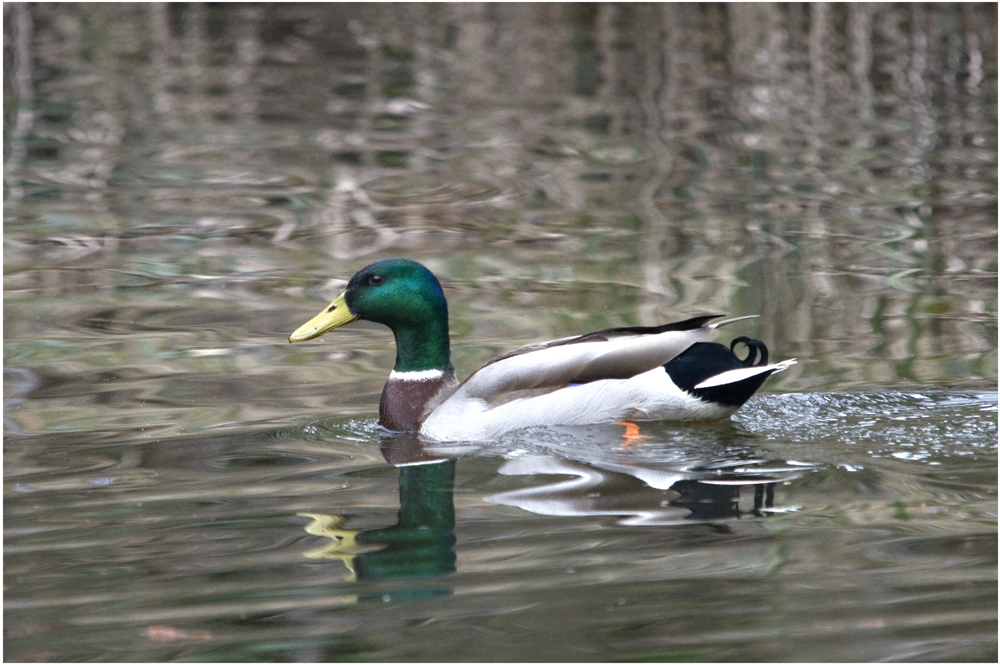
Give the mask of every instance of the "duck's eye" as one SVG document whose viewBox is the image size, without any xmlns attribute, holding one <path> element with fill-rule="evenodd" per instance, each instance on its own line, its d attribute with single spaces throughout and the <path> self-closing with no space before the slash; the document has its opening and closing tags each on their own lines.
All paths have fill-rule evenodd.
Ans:
<svg viewBox="0 0 1000 665">
<path fill-rule="evenodd" d="M 381 285 L 384 281 L 384 277 L 379 274 L 372 274 L 368 279 L 368 284 L 375 286 Z"/>
</svg>

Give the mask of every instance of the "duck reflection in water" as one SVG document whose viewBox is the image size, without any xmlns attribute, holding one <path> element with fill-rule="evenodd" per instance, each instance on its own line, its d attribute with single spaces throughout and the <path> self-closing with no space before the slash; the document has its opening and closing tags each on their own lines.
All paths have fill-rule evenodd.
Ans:
<svg viewBox="0 0 1000 665">
<path fill-rule="evenodd" d="M 570 459 L 565 448 L 558 453 L 539 452 L 520 455 L 504 462 L 498 472 L 504 476 L 559 475 L 571 478 L 484 496 L 486 502 L 516 507 L 532 513 L 555 516 L 613 516 L 623 525 L 657 526 L 706 523 L 725 532 L 728 520 L 765 516 L 774 510 L 774 485 L 793 479 L 813 465 L 764 460 L 746 452 L 665 469 L 655 464 L 623 463 L 576 450 L 577 459 Z M 343 516 L 302 513 L 313 520 L 306 528 L 307 533 L 332 539 L 333 543 L 307 553 L 309 557 L 339 559 L 348 567 L 348 581 L 428 578 L 452 573 L 456 570 L 454 489 L 456 462 L 447 449 L 427 448 L 416 435 L 384 434 L 380 448 L 387 462 L 399 469 L 399 511 L 396 525 L 370 530 L 347 530 Z M 742 486 L 754 486 L 753 507 L 742 507 Z M 406 596 L 450 593 L 444 589 L 407 590 Z M 623 442 L 634 445 L 635 431 L 627 427 Z"/>
<path fill-rule="evenodd" d="M 793 465 L 779 461 L 767 461 L 746 455 L 665 469 L 652 465 L 627 464 L 598 459 L 573 459 L 546 453 L 536 453 L 509 460 L 499 470 L 500 475 L 519 476 L 569 476 L 568 479 L 490 495 L 484 498 L 490 503 L 513 506 L 537 514 L 556 516 L 613 516 L 623 525 L 661 526 L 700 523 L 708 523 L 722 530 L 728 529 L 724 521 L 750 516 L 761 517 L 776 511 L 774 504 L 776 483 L 790 481 L 812 465 Z M 743 486 L 754 486 L 752 506 L 741 507 Z"/>
<path fill-rule="evenodd" d="M 399 468 L 399 494 L 400 506 L 396 525 L 366 530 L 343 529 L 344 518 L 338 515 L 307 513 L 299 514 L 314 520 L 304 528 L 310 534 L 333 539 L 331 544 L 307 553 L 308 557 L 339 559 L 348 566 L 348 581 L 426 578 L 450 573 L 455 571 L 455 516 L 453 496 L 456 460 L 425 453 L 415 435 L 383 436 L 382 451 L 388 462 Z M 410 590 L 407 594 L 432 595 L 447 594 L 449 590 L 426 590 Z"/>
</svg>

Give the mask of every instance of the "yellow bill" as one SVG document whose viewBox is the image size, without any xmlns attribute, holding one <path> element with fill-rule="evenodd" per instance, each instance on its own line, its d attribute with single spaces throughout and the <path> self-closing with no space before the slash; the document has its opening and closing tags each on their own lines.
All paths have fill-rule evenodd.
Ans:
<svg viewBox="0 0 1000 665">
<path fill-rule="evenodd" d="M 293 343 L 313 339 L 324 334 L 329 331 L 352 322 L 358 318 L 355 314 L 351 313 L 345 301 L 345 295 L 343 292 L 324 310 L 294 331 L 289 337 L 289 341 Z"/>
</svg>

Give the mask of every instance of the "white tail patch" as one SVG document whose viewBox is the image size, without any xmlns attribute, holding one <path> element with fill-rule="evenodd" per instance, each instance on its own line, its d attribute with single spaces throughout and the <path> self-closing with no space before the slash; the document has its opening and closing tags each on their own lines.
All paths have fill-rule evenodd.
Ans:
<svg viewBox="0 0 1000 665">
<path fill-rule="evenodd" d="M 736 322 L 749 319 L 759 318 L 760 315 L 747 315 L 723 320 L 718 322 L 712 323 L 707 326 L 710 329 L 715 329 Z"/>
<path fill-rule="evenodd" d="M 727 371 L 709 378 L 693 387 L 695 390 L 715 387 L 739 382 L 766 372 L 770 372 L 775 373 L 786 369 L 797 362 L 795 358 L 777 363 L 766 365 L 741 368 Z"/>
</svg>

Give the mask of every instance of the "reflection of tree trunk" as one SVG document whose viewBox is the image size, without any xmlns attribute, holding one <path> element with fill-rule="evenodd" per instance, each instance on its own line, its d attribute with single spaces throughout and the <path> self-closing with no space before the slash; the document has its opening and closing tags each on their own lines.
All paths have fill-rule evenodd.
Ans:
<svg viewBox="0 0 1000 665">
<path fill-rule="evenodd" d="M 868 147 L 870 138 L 866 124 L 874 115 L 874 93 L 870 78 L 873 61 L 871 40 L 872 36 L 872 12 L 871 5 L 864 3 L 853 3 L 848 6 L 848 32 L 849 68 L 854 88 L 853 97 L 858 118 L 862 129 L 857 140 L 864 141 L 858 147 Z"/>
<path fill-rule="evenodd" d="M 206 22 L 207 18 L 205 4 L 196 2 L 190 5 L 182 15 L 183 20 L 180 52 L 181 74 L 185 90 L 185 111 L 190 114 L 190 121 L 199 126 L 205 125 L 210 116 L 207 104 L 209 97 L 205 88 L 206 51 L 208 47 Z"/>
<path fill-rule="evenodd" d="M 234 111 L 239 123 L 245 125 L 255 125 L 258 119 L 259 93 L 259 67 L 263 52 L 260 33 L 264 16 L 264 8 L 260 5 L 239 6 L 235 11 L 235 19 L 230 26 L 235 44 L 235 59 L 229 70 L 229 88 L 234 99 Z"/>
<path fill-rule="evenodd" d="M 176 50 L 169 23 L 169 9 L 167 3 L 150 3 L 148 7 L 151 45 L 150 50 L 150 63 L 152 74 L 150 78 L 153 100 L 153 108 L 157 115 L 157 119 L 166 130 L 172 128 L 176 123 L 174 116 L 174 102 L 171 91 L 174 69 L 170 61 Z"/>
<path fill-rule="evenodd" d="M 788 31 L 784 14 L 775 3 L 736 3 L 726 5 L 729 46 L 729 67 L 731 75 L 737 80 L 769 81 L 777 85 L 786 80 L 784 71 L 788 61 L 787 44 Z"/>
<path fill-rule="evenodd" d="M 16 203 L 24 196 L 19 171 L 25 160 L 27 149 L 25 140 L 31 130 L 34 115 L 33 62 L 32 36 L 33 32 L 31 3 L 13 3 L 11 11 L 12 17 L 8 17 L 5 6 L 5 23 L 12 18 L 13 28 L 13 60 L 11 76 L 5 76 L 5 83 L 9 80 L 13 81 L 15 117 L 9 138 L 5 138 L 4 168 L 7 203 Z"/>
</svg>

